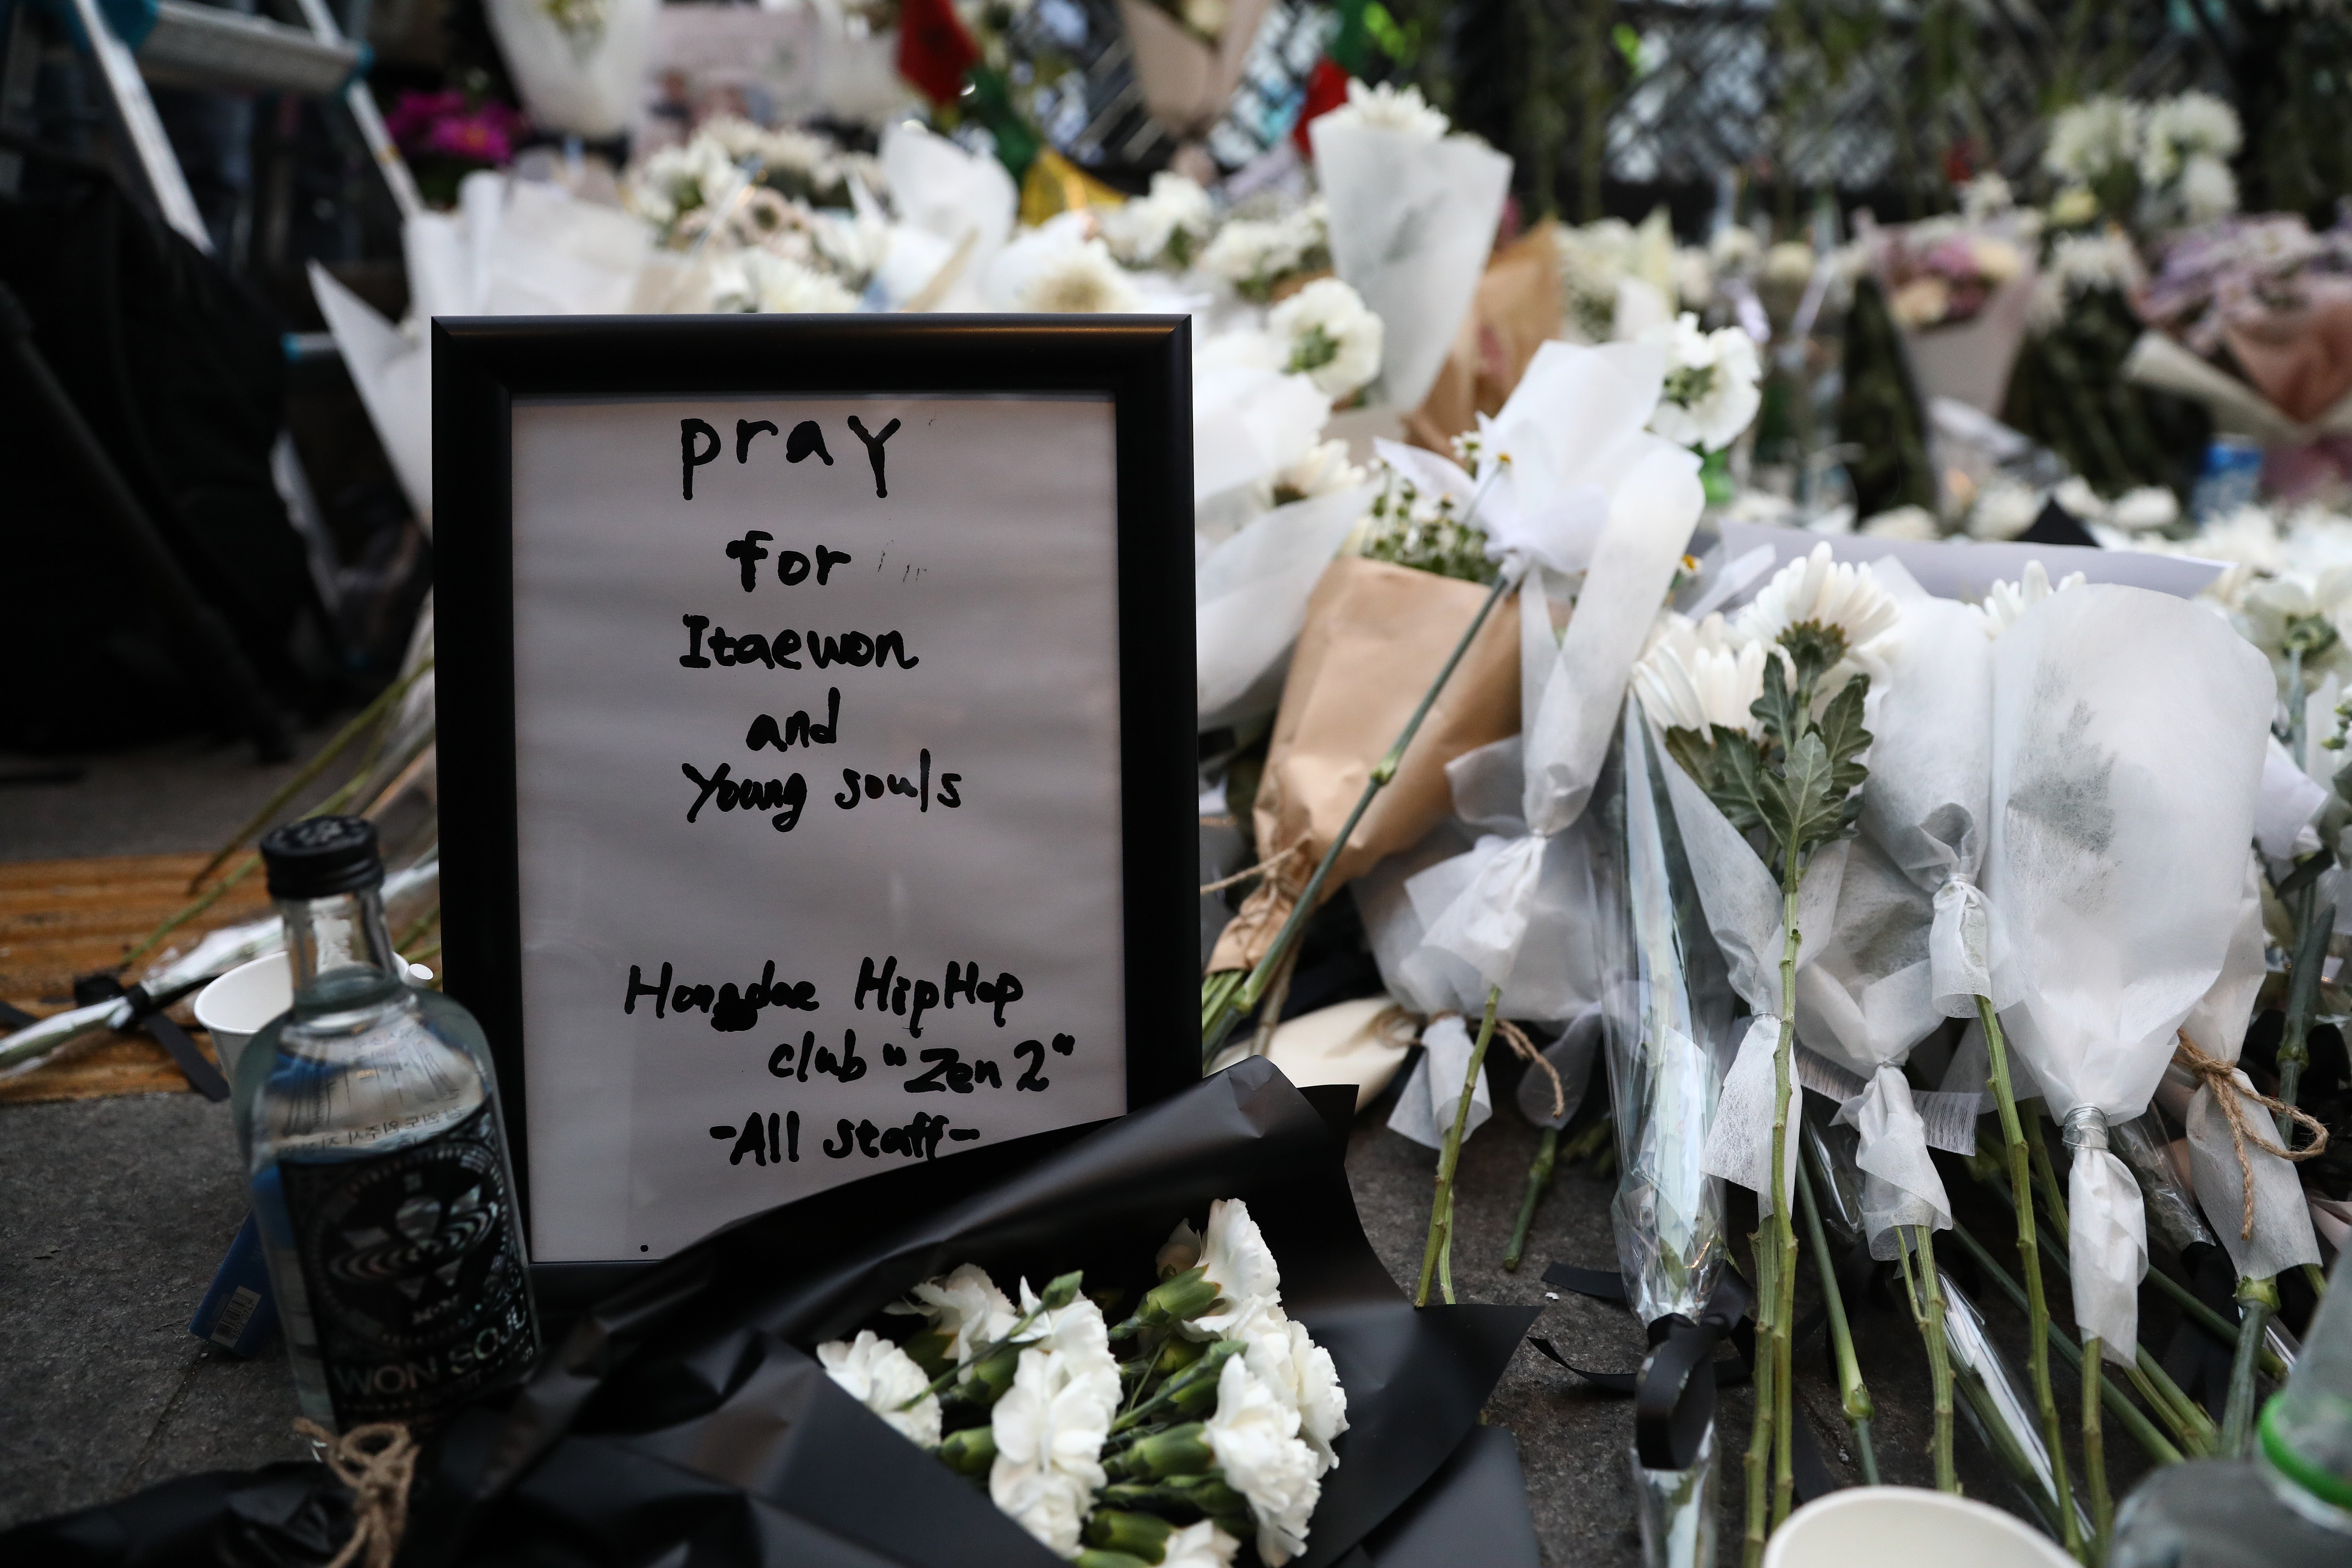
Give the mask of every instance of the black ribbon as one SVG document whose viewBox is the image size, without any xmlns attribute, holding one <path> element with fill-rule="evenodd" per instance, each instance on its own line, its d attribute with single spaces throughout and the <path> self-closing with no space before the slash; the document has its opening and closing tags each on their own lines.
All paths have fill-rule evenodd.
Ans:
<svg viewBox="0 0 2352 1568">
<path fill-rule="evenodd" d="M 28 1026 L 39 1021 L 38 1017 L 5 1001 L 0 1001 L 0 1026 L 14 1031 Z"/>
<path fill-rule="evenodd" d="M 130 1000 L 133 1012 L 121 1026 L 125 1032 L 144 1031 L 163 1047 L 195 1091 L 215 1103 L 230 1098 L 230 1086 L 218 1068 L 195 1045 L 185 1031 L 166 1015 L 165 1011 L 205 982 L 190 982 L 155 997 L 140 985 L 124 986 L 115 975 L 100 973 L 82 977 L 75 982 L 74 995 L 77 1005 L 85 1005 L 119 998 Z"/>
<path fill-rule="evenodd" d="M 1635 1450 L 1642 1466 L 1652 1470 L 1685 1470 L 1696 1462 L 1700 1444 L 1715 1420 L 1717 1389 L 1752 1383 L 1755 1354 L 1752 1289 L 1736 1270 L 1726 1268 L 1696 1321 L 1678 1312 L 1666 1315 L 1647 1325 L 1652 1350 L 1638 1373 L 1600 1373 L 1575 1366 L 1547 1339 L 1531 1337 L 1529 1342 L 1559 1365 L 1603 1391 L 1632 1394 L 1635 1401 Z M 1800 1500 L 1807 1501 L 1838 1489 L 1804 1420 L 1794 1422 L 1792 1464 L 1794 1486 Z M 1629 1296 L 1621 1275 L 1557 1263 L 1546 1267 L 1544 1283 L 1603 1300 L 1625 1303 Z M 1792 1331 L 1791 1345 L 1807 1342 L 1827 1319 L 1818 1308 Z M 1718 1360 L 1716 1352 L 1727 1342 L 1737 1353 L 1734 1361 Z"/>
</svg>

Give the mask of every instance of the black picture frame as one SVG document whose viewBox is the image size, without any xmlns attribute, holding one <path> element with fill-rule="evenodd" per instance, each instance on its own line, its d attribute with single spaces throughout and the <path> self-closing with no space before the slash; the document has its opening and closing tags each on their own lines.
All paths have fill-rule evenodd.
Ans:
<svg viewBox="0 0 2352 1568">
<path fill-rule="evenodd" d="M 523 1215 L 530 1214 L 519 863 L 513 610 L 511 415 L 517 397 L 1012 394 L 1107 395 L 1114 406 L 1127 1083 L 1129 1110 L 1161 1100 L 1198 1079 L 1198 836 L 1181 826 L 1197 811 L 1189 319 L 1181 316 L 856 315 L 436 318 L 432 323 L 436 666 L 445 989 L 476 1016 L 490 1040 Z M 533 1266 L 543 1305 L 561 1307 L 649 1264 L 619 1262 Z"/>
</svg>

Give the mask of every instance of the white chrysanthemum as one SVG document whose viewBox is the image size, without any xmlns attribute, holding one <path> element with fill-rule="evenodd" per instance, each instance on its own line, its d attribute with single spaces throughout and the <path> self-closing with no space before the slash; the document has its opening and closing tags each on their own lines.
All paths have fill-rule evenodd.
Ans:
<svg viewBox="0 0 2352 1568">
<path fill-rule="evenodd" d="M 2037 559 L 2027 562 L 2020 582 L 1995 581 L 1980 605 L 1973 606 L 1989 637 L 1999 638 L 2028 608 L 2057 593 L 2084 584 L 2085 577 L 2080 571 L 2070 574 L 2053 586 L 2042 562 Z"/>
<path fill-rule="evenodd" d="M 2233 173 L 2221 158 L 2200 153 L 2187 158 L 2180 174 L 2179 189 L 2182 215 L 2192 224 L 2207 223 L 2237 211 L 2241 195 Z"/>
<path fill-rule="evenodd" d="M 2169 182 L 2191 159 L 2201 155 L 2223 160 L 2234 154 L 2242 144 L 2242 128 L 2235 110 L 2229 103 L 2210 94 L 2193 89 L 2154 104 L 2146 110 L 2138 161 L 2141 179 L 2152 187 Z"/>
<path fill-rule="evenodd" d="M 1264 483 L 1262 500 L 1270 507 L 1314 499 L 1343 490 L 1366 483 L 1366 468 L 1349 462 L 1348 442 L 1337 439 L 1313 445 L 1302 458 Z"/>
<path fill-rule="evenodd" d="M 960 1364 L 969 1363 L 978 1347 L 1004 1339 L 1019 1317 L 1012 1302 L 980 1267 L 966 1263 L 947 1276 L 915 1286 L 911 1303 L 885 1310 L 919 1313 L 929 1320 L 932 1330 L 949 1339 L 949 1352 Z"/>
<path fill-rule="evenodd" d="M 1351 125 L 1402 132 L 1417 140 L 1433 142 L 1444 137 L 1452 127 L 1445 114 L 1426 103 L 1418 89 L 1410 85 L 1398 89 L 1386 82 L 1372 87 L 1352 78 L 1348 84 L 1348 102 L 1327 115 L 1328 124 Z"/>
<path fill-rule="evenodd" d="M 1105 212 L 1101 218 L 1101 232 L 1114 257 L 1129 266 L 1141 268 L 1165 263 L 1180 268 L 1188 264 L 1214 229 L 1214 208 L 1207 191 L 1191 178 L 1165 170 L 1153 175 L 1149 194 Z"/>
<path fill-rule="evenodd" d="M 2043 159 L 2044 168 L 2068 181 L 2089 184 L 2117 164 L 2130 165 L 2137 161 L 2141 135 L 2139 106 L 2109 95 L 2100 95 L 2060 111 L 2053 119 Z"/>
<path fill-rule="evenodd" d="M 662 149 L 645 159 L 630 175 L 623 192 L 628 206 L 651 224 L 666 229 L 688 212 L 724 205 L 747 182 L 721 141 L 709 135 L 697 135 L 683 144 Z"/>
<path fill-rule="evenodd" d="M 1884 658 L 1897 634 L 1901 618 L 1899 606 L 1879 584 L 1867 563 L 1836 563 L 1828 542 L 1822 542 L 1806 557 L 1783 566 L 1731 624 L 1732 635 L 1740 639 L 1779 644 L 1803 627 L 1833 629 L 1842 634 L 1846 654 L 1839 668 L 1852 666 L 1876 678 L 1885 675 Z M 1832 694 L 1841 683 L 1835 668 L 1820 684 L 1823 695 Z"/>
<path fill-rule="evenodd" d="M 2066 302 L 2074 297 L 2104 289 L 2128 296 L 2146 278 L 2137 247 L 2117 229 L 2105 232 L 2061 236 L 2052 247 L 2050 262 L 2037 279 L 2029 321 L 2036 332 L 2047 332 L 2063 320 Z"/>
<path fill-rule="evenodd" d="M 1754 340 L 1738 327 L 1702 331 L 1695 314 L 1684 311 L 1673 321 L 1644 331 L 1642 341 L 1665 348 L 1667 362 L 1663 391 L 1647 427 L 1667 439 L 1711 452 L 1727 446 L 1751 423 L 1760 406 L 1760 367 Z"/>
<path fill-rule="evenodd" d="M 2010 211 L 2014 206 L 2014 195 L 2009 182 L 1998 172 L 1989 171 L 1964 184 L 1959 191 L 1962 217 L 1972 226 Z"/>
<path fill-rule="evenodd" d="M 1270 220 L 1237 219 L 1225 223 L 1200 256 L 1199 268 L 1255 298 L 1287 276 L 1328 265 L 1328 205 L 1319 196 L 1283 217 Z"/>
<path fill-rule="evenodd" d="M 1966 530 L 1971 538 L 1990 542 L 2012 541 L 2031 529 L 2042 510 L 2042 500 L 2036 490 L 2012 479 L 1995 475 L 1979 491 L 1966 519 Z"/>
<path fill-rule="evenodd" d="M 1210 1521 L 1204 1520 L 1171 1532 L 1164 1545 L 1160 1568 L 1231 1568 L 1241 1543 Z"/>
<path fill-rule="evenodd" d="M 1101 240 L 1088 240 L 1063 247 L 1043 260 L 1023 287 L 1017 302 L 1022 310 L 1046 313 L 1119 313 L 1139 310 L 1143 300 Z"/>
<path fill-rule="evenodd" d="M 1280 1277 L 1277 1264 L 1242 1199 L 1220 1199 L 1212 1204 L 1201 1259 L 1206 1279 L 1216 1286 L 1226 1310 L 1196 1318 L 1181 1326 L 1186 1337 L 1200 1342 L 1241 1335 L 1270 1313 L 1279 1314 Z"/>
<path fill-rule="evenodd" d="M 1325 395 L 1337 403 L 1351 396 L 1379 374 L 1384 334 L 1383 323 L 1351 286 L 1335 278 L 1317 279 L 1273 309 L 1268 317 L 1268 330 L 1286 349 L 1286 371 L 1307 374 Z"/>
<path fill-rule="evenodd" d="M 1257 1552 L 1267 1568 L 1277 1568 L 1305 1549 L 1308 1521 L 1319 1495 L 1317 1454 L 1298 1435 L 1301 1415 L 1258 1377 L 1243 1356 L 1227 1362 L 1220 1373 L 1216 1411 L 1205 1425 L 1205 1437 L 1227 1485 L 1248 1500 L 1257 1527 Z"/>
<path fill-rule="evenodd" d="M 1633 682 L 1647 715 L 1663 729 L 1689 729 L 1709 737 L 1717 725 L 1752 736 L 1761 733 L 1751 706 L 1761 697 L 1767 648 L 1761 642 L 1735 640 L 1729 634 L 1724 617 L 1717 613 L 1695 627 L 1679 615 L 1662 618 L 1664 629 L 1634 670 Z"/>
<path fill-rule="evenodd" d="M 2235 622 L 2241 633 L 2273 662 L 2282 695 L 2291 684 L 2290 647 L 2300 647 L 2306 690 L 2328 672 L 2352 682 L 2352 644 L 2345 639 L 2352 631 L 2352 568 L 2337 567 L 2318 574 L 2314 577 L 2283 577 L 2256 583 L 2244 593 Z"/>
<path fill-rule="evenodd" d="M 1932 542 L 1943 538 L 1943 530 L 1935 513 L 1917 505 L 1905 505 L 1874 514 L 1858 524 L 1854 531 L 1866 536 L 1920 542 Z"/>
<path fill-rule="evenodd" d="M 817 313 L 854 311 L 858 299 L 835 279 L 814 268 L 761 248 L 737 251 L 720 258 L 711 266 L 711 307 L 718 311 L 776 313 Z"/>
<path fill-rule="evenodd" d="M 861 1331 L 854 1342 L 830 1342 L 817 1346 L 816 1358 L 830 1379 L 908 1438 L 927 1448 L 936 1447 L 941 1440 L 941 1414 L 939 1399 L 926 1391 L 930 1379 L 899 1346 L 870 1331 Z M 920 1398 L 909 1408 L 899 1408 L 919 1394 Z"/>
<path fill-rule="evenodd" d="M 2096 195 L 2083 184 L 2070 184 L 2061 189 L 2052 199 L 2045 209 L 2046 219 L 2053 227 L 2069 228 L 2089 224 L 2099 216 L 2100 207 Z"/>
<path fill-rule="evenodd" d="M 1328 1350 L 1315 1344 L 1303 1324 L 1286 1319 L 1268 1324 L 1248 1338 L 1244 1353 L 1252 1370 L 1265 1384 L 1300 1414 L 1298 1434 L 1317 1454 L 1318 1476 L 1337 1465 L 1332 1442 L 1348 1429 L 1347 1398 Z"/>
<path fill-rule="evenodd" d="M 1013 1384 L 992 1409 L 991 1427 L 997 1451 L 990 1475 L 990 1495 L 998 1508 L 1060 1557 L 1075 1556 L 1097 1491 L 1108 1479 L 1099 1458 L 1121 1396 L 1117 1363 L 1098 1363 L 1091 1357 L 1034 1347 L 1020 1352 Z M 1096 1336 L 1102 1332 L 1099 1310 L 1094 1310 Z M 1094 1307 L 1082 1298 L 1072 1306 Z"/>
</svg>

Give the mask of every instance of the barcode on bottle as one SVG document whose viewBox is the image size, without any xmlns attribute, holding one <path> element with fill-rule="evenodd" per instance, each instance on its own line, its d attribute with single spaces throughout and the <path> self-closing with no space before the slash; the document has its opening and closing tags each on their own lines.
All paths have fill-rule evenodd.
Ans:
<svg viewBox="0 0 2352 1568">
<path fill-rule="evenodd" d="M 250 1287 L 238 1287 L 219 1312 L 210 1338 L 213 1342 L 234 1349 L 260 1300 L 259 1293 Z"/>
</svg>

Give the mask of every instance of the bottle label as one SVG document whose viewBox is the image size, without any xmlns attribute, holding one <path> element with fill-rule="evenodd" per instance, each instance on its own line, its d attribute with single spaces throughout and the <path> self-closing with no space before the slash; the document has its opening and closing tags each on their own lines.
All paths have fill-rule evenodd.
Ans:
<svg viewBox="0 0 2352 1568">
<path fill-rule="evenodd" d="M 279 1173 L 338 1424 L 396 1420 L 426 1426 L 527 1365 L 538 1352 L 537 1324 L 530 1310 L 516 1219 L 504 1178 L 497 1128 L 486 1105 L 456 1128 L 427 1142 L 379 1156 L 349 1162 L 281 1162 Z"/>
</svg>

